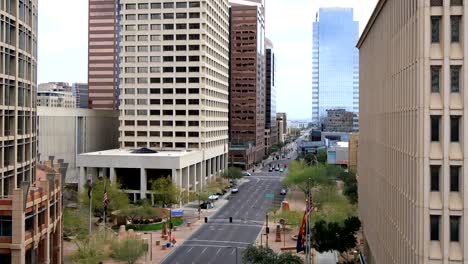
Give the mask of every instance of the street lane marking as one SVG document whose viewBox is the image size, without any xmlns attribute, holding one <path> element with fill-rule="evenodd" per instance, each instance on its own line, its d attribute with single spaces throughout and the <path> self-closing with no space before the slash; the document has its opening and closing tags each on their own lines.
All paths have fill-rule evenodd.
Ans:
<svg viewBox="0 0 468 264">
<path fill-rule="evenodd" d="M 204 254 L 207 249 L 208 248 L 204 248 L 202 252 L 200 253 L 203 254 Z"/>
<path fill-rule="evenodd" d="M 200 242 L 205 242 L 222 243 L 227 243 L 240 244 L 244 244 L 249 245 L 253 243 L 246 242 L 242 242 L 228 241 L 211 240 L 205 240 L 193 239 L 191 240 L 187 240 L 184 242 L 191 242 L 189 241 Z"/>
<path fill-rule="evenodd" d="M 192 247 L 187 251 L 188 254 L 191 250 L 192 252 L 193 247 Z"/>
<path fill-rule="evenodd" d="M 221 250 L 221 248 L 219 248 L 216 253 L 217 256 Z"/>
<path fill-rule="evenodd" d="M 179 247 L 197 247 L 214 248 L 232 248 L 231 246 L 227 246 L 213 245 L 196 244 L 193 244 L 189 245 L 180 245 Z M 245 249 L 248 247 L 237 246 L 238 249 Z M 172 250 L 171 252 L 173 252 Z"/>
<path fill-rule="evenodd" d="M 232 256 L 234 254 L 236 249 L 234 248 L 231 253 Z"/>
</svg>

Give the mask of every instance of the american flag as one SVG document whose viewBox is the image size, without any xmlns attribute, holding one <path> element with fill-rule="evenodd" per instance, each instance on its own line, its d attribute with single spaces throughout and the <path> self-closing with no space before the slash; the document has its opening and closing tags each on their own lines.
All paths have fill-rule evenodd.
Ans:
<svg viewBox="0 0 468 264">
<path fill-rule="evenodd" d="M 102 203 L 103 201 L 103 207 L 105 211 L 107 210 L 108 200 L 107 191 L 107 187 L 105 184 L 104 190 L 103 199 Z"/>
<path fill-rule="evenodd" d="M 298 252 L 304 251 L 306 242 L 306 237 L 309 232 L 310 227 L 308 227 L 307 220 L 311 211 L 312 207 L 311 197 L 311 193 L 310 190 L 307 194 L 306 207 L 302 220 L 301 227 L 300 227 L 297 241 L 296 250 Z"/>
</svg>

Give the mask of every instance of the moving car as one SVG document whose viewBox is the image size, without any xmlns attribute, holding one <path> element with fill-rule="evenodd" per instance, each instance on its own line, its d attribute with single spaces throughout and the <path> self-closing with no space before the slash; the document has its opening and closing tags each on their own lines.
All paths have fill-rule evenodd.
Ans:
<svg viewBox="0 0 468 264">
<path fill-rule="evenodd" d="M 231 193 L 237 193 L 239 191 L 238 187 L 234 187 L 231 189 Z"/>
<path fill-rule="evenodd" d="M 213 194 L 209 196 L 208 199 L 211 200 L 218 200 L 219 198 L 219 196 L 215 194 Z"/>
<path fill-rule="evenodd" d="M 286 188 L 282 188 L 280 192 L 280 195 L 286 195 L 287 193 L 287 189 Z"/>
<path fill-rule="evenodd" d="M 213 203 L 211 202 L 202 202 L 204 203 L 200 204 L 200 208 L 203 209 L 209 209 L 214 207 Z"/>
</svg>

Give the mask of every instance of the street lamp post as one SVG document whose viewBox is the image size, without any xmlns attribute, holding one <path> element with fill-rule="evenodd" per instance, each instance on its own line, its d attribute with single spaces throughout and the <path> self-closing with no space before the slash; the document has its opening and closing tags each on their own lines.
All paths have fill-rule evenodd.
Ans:
<svg viewBox="0 0 468 264">
<path fill-rule="evenodd" d="M 147 232 L 143 233 L 147 235 L 148 233 L 150 236 L 150 245 L 149 249 L 150 253 L 150 260 L 152 263 L 152 247 L 153 243 L 152 234 L 154 233 L 150 232 L 149 233 Z"/>
</svg>

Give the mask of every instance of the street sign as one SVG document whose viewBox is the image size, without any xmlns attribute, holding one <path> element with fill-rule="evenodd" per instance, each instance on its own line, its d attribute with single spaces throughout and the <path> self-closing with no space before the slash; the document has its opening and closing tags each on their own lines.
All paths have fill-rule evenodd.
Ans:
<svg viewBox="0 0 468 264">
<path fill-rule="evenodd" d="M 270 198 L 274 199 L 274 194 L 269 193 L 271 194 L 265 194 L 265 198 Z"/>
</svg>

